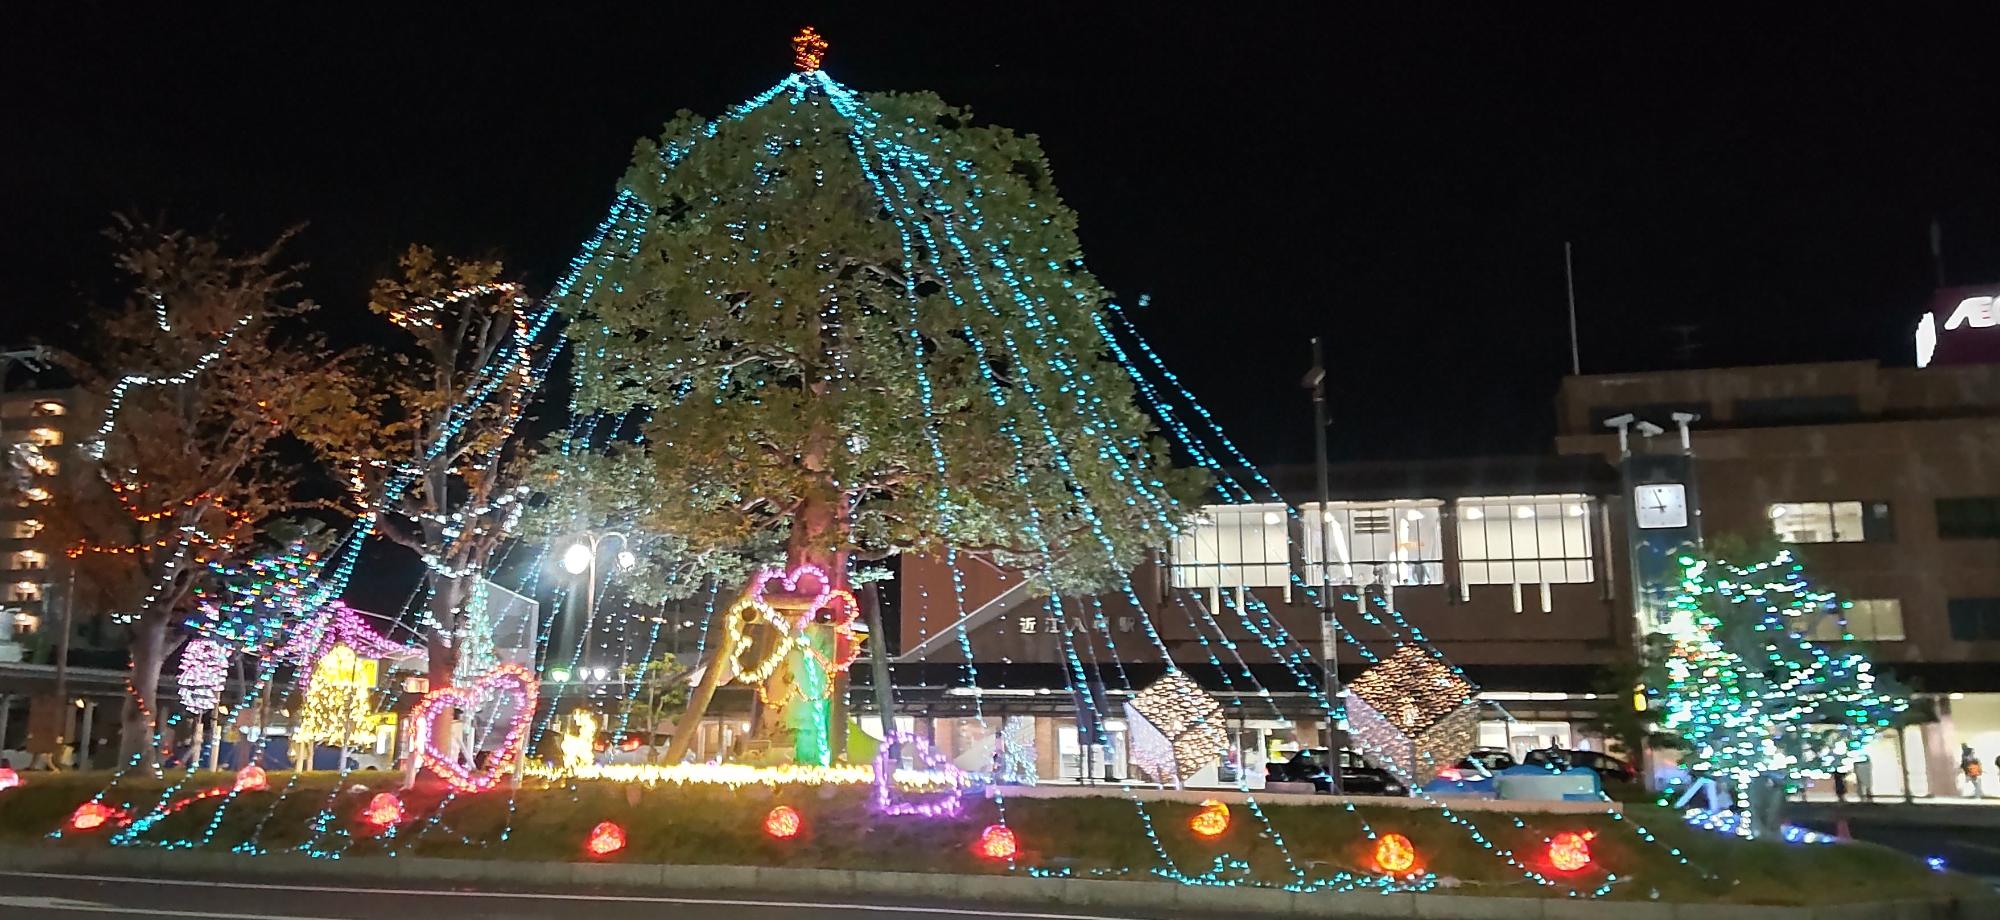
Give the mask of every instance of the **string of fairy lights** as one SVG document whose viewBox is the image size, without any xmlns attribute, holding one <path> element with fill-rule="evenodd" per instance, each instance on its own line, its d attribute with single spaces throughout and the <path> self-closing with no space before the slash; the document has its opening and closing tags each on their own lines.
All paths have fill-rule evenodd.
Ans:
<svg viewBox="0 0 2000 920">
<path fill-rule="evenodd" d="M 1131 430 L 1106 409 L 1100 386 L 1073 356 L 1087 348 L 1108 347 L 1156 417 L 1229 494 L 1251 495 L 1130 354 L 1103 318 L 1115 315 L 1129 337 L 1230 455 L 1242 456 L 1116 306 L 1091 310 L 1097 340 L 1073 342 L 1053 309 L 1025 283 L 1037 270 L 1062 271 L 1066 264 L 1039 254 L 1033 259 L 1013 254 L 1004 226 L 992 227 L 977 202 L 986 192 L 970 165 L 935 147 L 935 136 L 920 148 L 906 137 L 926 130 L 885 124 L 863 99 L 819 70 L 825 41 L 809 31 L 797 46 L 801 71 L 704 127 L 686 144 L 660 147 L 660 171 L 670 172 L 691 146 L 781 98 L 800 121 L 784 125 L 791 130 L 814 130 L 821 106 L 836 113 L 860 171 L 903 243 L 908 354 L 916 375 L 920 424 L 941 482 L 950 482 L 929 366 L 929 346 L 919 333 L 914 267 L 937 277 L 960 336 L 971 345 L 987 397 L 1006 409 L 998 433 L 1018 475 L 1026 478 L 1032 458 L 1046 459 L 1071 483 L 1081 480 L 1071 461 L 1082 450 L 1106 460 L 1126 495 L 1090 496 L 1075 488 L 1064 514 L 1080 519 L 1106 560 L 1130 559 L 1132 546 L 1119 546 L 1094 502 L 1119 501 L 1144 511 L 1137 523 L 1149 542 L 1165 544 L 1189 513 L 1141 465 L 1143 432 Z M 346 585 L 376 521 L 410 485 L 421 460 L 435 459 L 459 439 L 469 421 L 499 393 L 540 387 L 560 346 L 537 347 L 560 304 L 586 301 L 598 284 L 613 283 L 611 266 L 636 254 L 652 214 L 636 194 L 621 188 L 606 218 L 539 309 L 520 301 L 512 341 L 474 379 L 418 462 L 402 465 L 335 551 L 313 565 L 286 573 L 281 601 L 263 601 L 273 611 L 326 609 Z M 1100 726 L 1107 717 L 1088 688 L 1093 675 L 1129 673 L 1101 596 L 1079 598 L 1073 611 L 1062 599 L 1051 571 L 1030 572 L 1050 588 L 1043 608 L 1056 625 L 1062 665 L 1075 697 Z M 1377 861 L 1395 872 L 1322 872 L 1299 861 L 1241 776 L 1244 807 L 1284 860 L 1288 891 L 1421 891 L 1437 886 L 1439 878 L 1402 859 L 1410 841 L 1396 833 L 1378 833 L 1348 801 L 1345 810 L 1387 857 Z M 1220 677 L 1231 708 L 1259 705 L 1284 718 L 1271 692 L 1259 684 L 1233 635 L 1198 596 L 1181 593 L 1171 599 L 1208 664 Z M 1250 594 L 1222 598 L 1221 606 L 1282 665 L 1325 718 L 1344 719 L 1343 703 L 1321 691 L 1312 650 L 1291 634 L 1263 601 Z M 1221 853 L 1199 868 L 1177 865 L 1140 785 L 1127 780 L 1117 785 L 1132 803 L 1156 858 L 1145 873 L 1191 885 L 1241 885 L 1251 877 L 1249 862 Z M 370 802 L 387 820 L 373 823 L 392 852 L 406 852 L 431 833 L 452 833 L 443 816 L 453 798 L 494 788 L 492 773 L 462 778 L 423 818 L 412 823 L 400 802 Z M 1448 693 L 1426 704 L 1456 708 L 1471 701 L 1474 690 L 1415 626 L 1383 598 L 1350 596 L 1364 620 L 1388 633 L 1397 648 L 1419 652 L 1458 678 Z M 502 727 L 491 717 L 478 727 L 483 734 L 501 729 L 503 760 L 536 748 L 557 714 L 553 705 L 536 714 L 530 669 L 502 665 L 490 672 L 512 675 L 516 718 Z M 1618 877 L 1611 874 L 1591 889 L 1551 876 L 1492 839 L 1445 803 L 1431 799 L 1436 812 L 1536 884 L 1591 898 L 1605 894 Z M 966 615 L 966 588 L 957 548 L 943 552 L 952 583 L 956 638 L 976 720 L 987 727 L 986 704 Z M 336 808 L 339 782 L 310 822 L 311 838 L 293 850 L 322 858 L 342 858 L 362 832 L 346 826 Z M 1129 577 L 1122 577 L 1108 596 L 1131 609 L 1150 652 L 1168 667 L 1168 680 L 1191 684 Z M 273 622 L 266 610 L 241 624 L 219 617 L 211 629 L 245 652 L 267 645 Z M 452 525 L 492 515 L 503 532 L 515 527 L 524 494 L 507 492 L 488 505 L 445 514 Z M 1002 789 L 989 790 L 1001 822 L 981 839 L 987 854 L 1014 867 L 1016 851 Z M 1172 733 L 1174 743 L 1226 730 L 1224 705 L 1192 707 Z M 550 657 L 568 651 L 568 671 L 575 674 L 586 648 L 550 649 L 551 616 L 538 634 L 523 639 L 543 675 L 560 667 Z M 672 783 L 710 774 L 670 766 L 653 771 L 594 768 L 602 779 Z M 273 686 L 286 655 L 260 655 L 256 677 L 232 711 L 232 718 Z M 425 560 L 435 579 L 491 578 L 506 556 L 483 567 L 445 565 L 443 552 Z M 209 844 L 240 788 L 216 793 L 221 802 L 205 833 L 153 844 L 188 848 Z M 1042 509 L 1030 502 L 1023 534 L 1044 559 L 1054 555 Z M 138 844 L 171 806 L 163 796 L 150 814 L 122 826 L 114 840 Z M 600 419 L 576 417 L 561 450 L 592 450 Z M 330 616 L 308 620 L 307 636 L 313 649 L 338 640 L 340 630 Z M 605 641 L 617 634 L 635 650 L 638 637 L 627 596 Z M 412 306 L 391 320 L 426 324 L 451 303 L 448 299 Z M 615 825 L 592 833 L 591 853 L 609 852 L 625 845 L 625 833 Z M 1096 443 L 1064 444 L 1056 417 L 1080 420 Z M 655 616 L 637 661 L 642 670 L 658 656 L 662 617 Z M 130 800 L 111 804 L 111 791 L 140 758 L 134 757 L 95 799 L 104 809 L 130 813 Z M 1003 383 L 988 355 L 1031 356 L 1017 373 Z M 711 585 L 701 626 L 698 651 L 705 652 L 720 585 Z M 279 809 L 272 805 L 239 851 L 262 854 L 265 824 Z M 1582 839 L 1560 838 L 1560 848 L 1579 868 L 1590 861 Z M 919 772 L 934 779 L 947 766 L 918 750 Z M 844 310 L 881 310 L 875 306 L 834 304 L 828 307 L 827 322 L 845 322 Z M 1340 637 L 1372 662 L 1382 659 L 1345 628 Z M 754 612 L 738 603 L 721 611 L 725 627 Z M 949 801 L 912 807 L 913 814 L 957 813 Z M 963 265 L 992 266 L 1001 282 L 990 286 L 978 272 L 957 271 Z M 616 361 L 608 335 L 594 345 L 591 358 Z M 881 760 L 873 771 L 883 796 L 894 764 Z M 630 684 L 617 735 L 625 734 L 637 683 Z M 1206 810 L 1207 826 L 1227 827 L 1228 808 Z M 399 688 L 381 688 L 377 705 L 394 709 Z M 783 651 L 737 670 L 753 678 Z M 508 435 L 527 400 L 510 397 Z M 938 500 L 948 523 L 954 506 L 948 484 Z M 1029 866 L 1029 875 L 1067 876 L 1071 870 Z M 798 816 L 794 813 L 770 826 L 790 829 L 782 837 L 798 831 Z M 853 782 L 856 777 L 813 774 L 802 781 Z M 511 791 L 502 842 L 512 833 L 515 799 Z M 1241 464 L 1262 488 L 1277 494 L 1246 459 Z M 1011 311 L 1031 318 L 1021 333 L 1006 318 Z M 302 693 L 311 675 L 294 675 L 290 692 Z M 574 587 L 563 581 L 555 586 L 559 606 Z M 612 439 L 625 427 L 622 416 L 604 428 Z M 466 294 L 518 293 L 517 289 L 499 286 Z M 407 609 L 429 611 L 415 590 Z M 1209 747 L 1189 740 L 1186 760 Z M 540 585 L 541 557 L 526 575 Z M 297 774 L 276 797 L 281 803 L 297 783 Z M 1294 572 L 1292 578 L 1308 597 L 1318 597 Z M 741 643 L 727 627 L 722 632 L 732 649 Z M 169 790 L 178 790 L 193 773 L 192 765 Z M 419 708 L 427 719 L 435 708 L 429 697 Z M 343 784 L 350 770 L 344 758 L 337 770 Z M 456 700 L 471 710 L 479 701 L 471 696 Z M 650 370 L 673 380 L 676 368 Z M 175 713 L 162 722 L 162 731 L 181 717 Z M 890 741 L 917 744 L 892 732 Z M 1544 840 L 1555 853 L 1558 838 Z"/>
</svg>

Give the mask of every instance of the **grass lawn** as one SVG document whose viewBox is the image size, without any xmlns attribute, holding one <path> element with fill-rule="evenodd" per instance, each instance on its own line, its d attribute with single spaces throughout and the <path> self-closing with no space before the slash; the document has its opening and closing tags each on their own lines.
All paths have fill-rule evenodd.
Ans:
<svg viewBox="0 0 2000 920">
<path fill-rule="evenodd" d="M 1687 828 L 1666 811 L 1628 804 L 1627 817 L 1464 813 L 1491 849 L 1432 809 L 1265 805 L 1268 827 L 1246 806 L 1233 807 L 1229 828 L 1211 840 L 1187 829 L 1196 806 L 1161 802 L 1146 804 L 1158 849 L 1135 803 L 1118 797 L 1008 800 L 1005 816 L 1021 847 L 1015 872 L 1036 868 L 1083 877 L 1149 879 L 1158 867 L 1201 876 L 1222 861 L 1248 863 L 1222 876 L 1282 884 L 1339 872 L 1378 876 L 1364 822 L 1378 834 L 1401 833 L 1414 843 L 1420 867 L 1442 878 L 1441 892 L 1541 896 L 1592 891 L 1616 876 L 1611 898 L 1791 904 L 1880 900 L 1983 892 L 1976 879 L 1930 871 L 1911 857 L 1863 842 L 1824 846 L 1739 841 Z M 357 773 L 337 788 L 334 774 L 270 774 L 271 791 L 242 793 L 216 817 L 222 798 L 196 802 L 147 830 L 146 842 L 203 840 L 217 850 L 252 840 L 269 852 L 308 846 L 353 857 L 396 853 L 476 859 L 583 860 L 587 833 L 602 820 L 622 824 L 629 846 L 605 859 L 617 861 L 1003 874 L 1008 866 L 976 857 L 970 845 L 999 815 L 994 803 L 973 799 L 959 818 L 884 817 L 870 811 L 868 788 L 683 787 L 647 789 L 601 782 L 546 787 L 531 782 L 511 802 L 505 790 L 446 801 L 444 788 L 425 784 L 403 796 L 407 818 L 393 835 L 380 835 L 359 818 L 372 794 L 395 787 L 400 774 Z M 105 774 L 34 774 L 24 787 L 0 792 L 0 844 L 102 847 L 112 831 L 69 832 L 55 842 L 45 836 L 109 781 Z M 1593 832 L 1591 866 L 1564 873 L 1549 865 L 1545 838 L 1564 831 Z M 105 802 L 144 815 L 166 787 L 158 781 L 122 781 Z M 805 818 L 798 837 L 778 841 L 763 833 L 763 816 L 779 803 L 793 807 Z M 201 774 L 175 794 L 177 798 L 230 783 L 232 774 Z M 1499 854 L 1504 850 L 1560 887 L 1538 886 Z M 1659 834 L 1660 843 L 1646 843 L 1633 831 L 1635 822 Z M 313 824 L 324 808 L 332 816 L 316 834 Z M 1688 866 L 1668 853 L 1669 846 L 1683 850 Z"/>
</svg>

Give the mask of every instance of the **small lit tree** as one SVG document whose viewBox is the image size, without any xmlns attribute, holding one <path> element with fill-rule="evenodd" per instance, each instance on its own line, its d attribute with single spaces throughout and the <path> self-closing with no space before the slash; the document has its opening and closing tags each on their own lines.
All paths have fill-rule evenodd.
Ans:
<svg viewBox="0 0 2000 920">
<path fill-rule="evenodd" d="M 1739 812 L 1738 832 L 1756 837 L 1775 833 L 1784 796 L 1806 780 L 1846 771 L 1880 731 L 1896 724 L 1909 705 L 1907 694 L 1890 679 L 1877 674 L 1862 651 L 1846 643 L 1824 645 L 1804 637 L 1820 617 L 1839 617 L 1846 605 L 1834 593 L 1811 587 L 1790 550 L 1779 550 L 1765 560 L 1743 565 L 1713 553 L 1695 552 L 1682 555 L 1683 577 L 1674 599 L 1664 655 L 1650 666 L 1645 683 L 1648 699 L 1659 712 L 1661 729 L 1679 735 L 1687 750 L 1684 761 L 1695 779 L 1708 778 L 1730 786 Z"/>
</svg>

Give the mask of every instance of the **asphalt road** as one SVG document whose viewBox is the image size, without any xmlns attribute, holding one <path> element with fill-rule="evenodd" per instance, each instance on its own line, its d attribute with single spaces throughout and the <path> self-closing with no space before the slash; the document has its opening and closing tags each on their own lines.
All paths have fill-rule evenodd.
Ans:
<svg viewBox="0 0 2000 920">
<path fill-rule="evenodd" d="M 411 883 L 352 886 L 305 882 L 140 877 L 0 871 L 0 918 L 50 920 L 69 918 L 195 918 L 199 920 L 354 920 L 358 918 L 410 918 L 414 920 L 458 920 L 462 918 L 564 918 L 568 920 L 656 920 L 666 916 L 679 920 L 919 920 L 923 918 L 991 918 L 995 920 L 1161 920 L 1141 914 L 1080 912 L 1076 909 L 975 904 L 935 905 L 810 898 L 755 897 L 737 893 L 705 895 L 699 892 L 639 895 L 582 891 L 499 891 L 441 884 L 425 888 L 405 887 Z"/>
</svg>

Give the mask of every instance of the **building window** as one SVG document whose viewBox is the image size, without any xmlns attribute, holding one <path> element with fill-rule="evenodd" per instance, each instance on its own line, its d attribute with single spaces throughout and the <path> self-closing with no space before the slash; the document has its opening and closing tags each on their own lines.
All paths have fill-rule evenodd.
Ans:
<svg viewBox="0 0 2000 920">
<path fill-rule="evenodd" d="M 1893 539 L 1893 523 L 1887 502 L 1839 501 L 1783 502 L 1769 505 L 1767 511 L 1774 533 L 1781 542 L 1795 544 L 1820 543 L 1877 542 Z"/>
<path fill-rule="evenodd" d="M 15 570 L 28 571 L 45 569 L 47 560 L 45 553 L 33 550 L 21 550 L 11 554 L 9 561 L 9 568 Z"/>
<path fill-rule="evenodd" d="M 40 417 L 59 417 L 66 414 L 66 409 L 64 405 L 58 402 L 44 401 L 36 404 L 33 411 L 34 415 Z"/>
<path fill-rule="evenodd" d="M 60 445 L 64 442 L 62 432 L 58 429 L 46 427 L 39 427 L 29 430 L 28 442 L 43 447 Z"/>
<path fill-rule="evenodd" d="M 24 638 L 33 634 L 39 630 L 41 620 L 39 616 L 27 611 L 16 611 L 13 616 L 13 630 L 16 638 Z"/>
<path fill-rule="evenodd" d="M 1948 600 L 1948 616 L 1951 638 L 1958 641 L 1977 641 L 2000 640 L 2000 597 L 1983 597 L 1979 598 L 1957 598 Z"/>
<path fill-rule="evenodd" d="M 2000 537 L 2000 496 L 1938 498 L 1935 503 L 1939 537 L 1956 539 Z"/>
<path fill-rule="evenodd" d="M 1855 599 L 1847 609 L 1818 616 L 1805 633 L 1805 638 L 1817 642 L 1858 641 L 1901 641 L 1905 639 L 1900 599 Z M 1846 622 L 1844 628 L 1840 620 L 1844 618 Z"/>
<path fill-rule="evenodd" d="M 1288 587 L 1291 578 L 1286 508 L 1285 504 L 1205 505 L 1188 528 L 1175 538 L 1172 556 L 1172 584 L 1176 587 Z"/>
<path fill-rule="evenodd" d="M 1593 581 L 1594 573 L 1590 520 L 1591 498 L 1580 494 L 1541 495 L 1468 498 L 1457 501 L 1459 551 L 1463 581 L 1467 584 L 1583 583 Z"/>
<path fill-rule="evenodd" d="M 1339 585 L 1426 585 L 1443 583 L 1442 502 L 1435 500 L 1398 500 L 1367 503 L 1336 502 L 1330 504 L 1330 527 L 1333 545 L 1331 583 Z M 1301 507 L 1306 580 L 1311 585 L 1323 584 L 1320 563 L 1329 558 L 1322 550 L 1323 531 L 1317 503 Z"/>
<path fill-rule="evenodd" d="M 43 529 L 43 524 L 38 520 L 30 518 L 6 522 L 6 537 L 13 539 L 31 539 L 37 536 Z"/>
<path fill-rule="evenodd" d="M 16 602 L 34 602 L 42 600 L 42 585 L 32 582 L 23 581 L 10 584 L 8 591 L 8 600 Z"/>
</svg>

